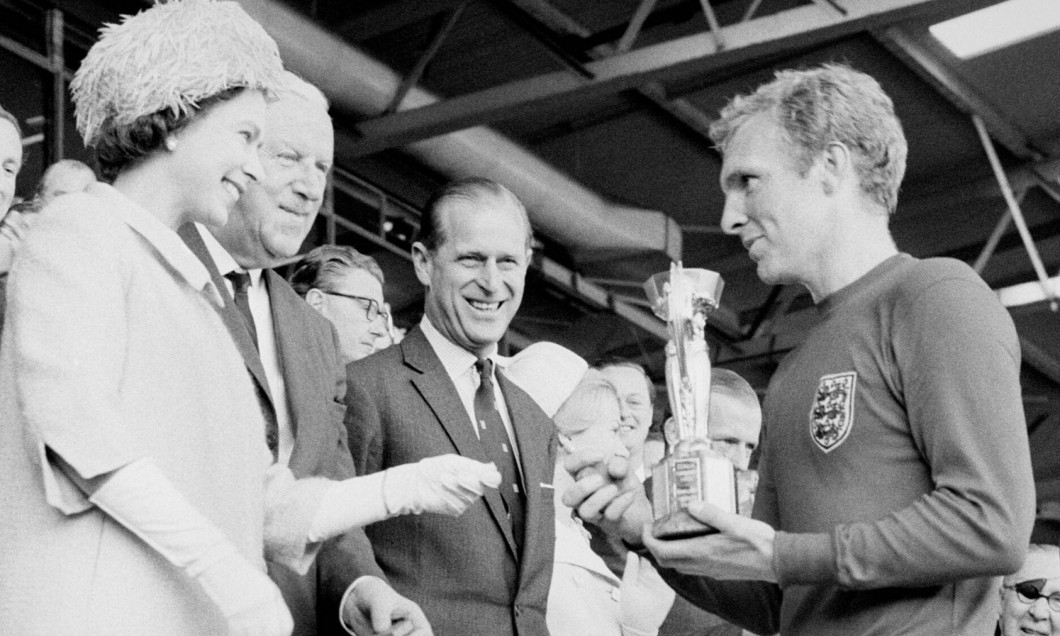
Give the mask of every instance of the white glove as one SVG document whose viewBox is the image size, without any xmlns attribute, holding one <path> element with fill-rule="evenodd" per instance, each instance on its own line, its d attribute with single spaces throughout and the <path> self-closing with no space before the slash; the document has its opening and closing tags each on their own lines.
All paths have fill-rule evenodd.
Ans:
<svg viewBox="0 0 1060 636">
<path fill-rule="evenodd" d="M 198 582 L 226 619 L 232 636 L 289 636 L 293 628 L 293 621 L 279 591 L 261 568 L 256 567 L 240 554 L 219 528 L 197 510 L 172 484 L 151 459 L 140 459 L 112 472 L 101 486 L 91 493 L 90 500 L 118 523 L 143 540 L 176 567 Z M 63 468 L 77 480 L 81 481 L 72 468 Z"/>
<path fill-rule="evenodd" d="M 629 551 L 627 557 L 620 588 L 620 622 L 623 635 L 628 636 L 655 635 L 668 614 L 675 598 L 675 593 L 665 582 L 648 561 Z"/>
<path fill-rule="evenodd" d="M 483 494 L 485 487 L 497 488 L 501 481 L 501 475 L 493 463 L 487 464 L 454 454 L 448 454 L 424 459 L 414 464 L 406 464 L 386 469 L 383 482 L 383 498 L 388 513 L 392 515 L 419 514 L 426 511 L 453 516 L 458 516 Z"/>
<path fill-rule="evenodd" d="M 289 636 L 293 629 L 293 620 L 279 590 L 265 572 L 252 566 L 248 561 L 233 550 L 206 568 L 196 579 L 207 595 L 218 607 L 227 620 L 229 636 Z"/>
</svg>

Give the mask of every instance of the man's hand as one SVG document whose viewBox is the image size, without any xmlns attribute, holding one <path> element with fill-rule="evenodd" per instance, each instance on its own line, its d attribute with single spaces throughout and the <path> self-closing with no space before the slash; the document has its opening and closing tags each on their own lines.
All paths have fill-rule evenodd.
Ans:
<svg viewBox="0 0 1060 636">
<path fill-rule="evenodd" d="M 340 609 L 343 622 L 356 636 L 433 636 L 432 630 L 425 616 L 419 606 L 396 592 L 385 582 L 377 577 L 367 576 L 357 582 L 346 596 Z"/>
<path fill-rule="evenodd" d="M 700 501 L 690 504 L 687 510 L 693 517 L 718 529 L 718 533 L 688 539 L 672 540 L 659 540 L 651 536 L 650 528 L 645 528 L 643 534 L 644 545 L 651 551 L 660 565 L 688 574 L 708 576 L 717 579 L 760 580 L 776 582 L 777 578 L 773 565 L 775 531 L 768 524 L 735 514 L 728 513 L 715 506 Z"/>
<path fill-rule="evenodd" d="M 565 461 L 565 467 L 575 478 L 575 483 L 563 495 L 563 503 L 575 509 L 580 518 L 599 527 L 607 533 L 631 542 L 638 542 L 644 526 L 652 522 L 651 505 L 644 494 L 642 485 L 630 469 L 628 459 L 596 450 L 588 449 L 571 454 Z"/>
</svg>

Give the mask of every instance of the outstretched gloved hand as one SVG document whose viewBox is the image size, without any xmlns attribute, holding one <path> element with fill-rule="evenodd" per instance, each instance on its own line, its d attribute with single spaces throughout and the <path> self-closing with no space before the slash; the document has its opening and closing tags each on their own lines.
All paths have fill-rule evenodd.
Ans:
<svg viewBox="0 0 1060 636">
<path fill-rule="evenodd" d="M 488 464 L 453 454 L 424 458 L 416 463 L 397 466 L 386 469 L 383 482 L 383 496 L 387 511 L 390 515 L 413 514 L 432 512 L 453 516 L 458 516 L 483 494 L 486 487 L 495 488 L 501 483 L 501 475 L 492 462 Z"/>
</svg>

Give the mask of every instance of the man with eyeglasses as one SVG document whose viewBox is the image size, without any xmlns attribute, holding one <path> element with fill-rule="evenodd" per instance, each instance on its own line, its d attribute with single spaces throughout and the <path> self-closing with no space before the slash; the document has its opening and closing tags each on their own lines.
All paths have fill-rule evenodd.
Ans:
<svg viewBox="0 0 1060 636">
<path fill-rule="evenodd" d="M 997 636 L 1060 636 L 1060 549 L 1055 545 L 1041 545 L 1031 544 L 1026 561 L 1020 570 L 1014 574 L 1005 577 L 1001 589 L 1001 612 Z"/>
<path fill-rule="evenodd" d="M 332 322 L 337 331 L 344 364 L 360 359 L 389 345 L 389 317 L 383 309 L 383 287 L 385 280 L 381 269 L 372 257 L 360 253 L 352 247 L 339 245 L 324 245 L 311 250 L 294 267 L 288 279 L 295 291 L 323 316 Z"/>
<path fill-rule="evenodd" d="M 320 476 L 340 480 L 354 475 L 344 427 L 345 370 L 334 326 L 307 305 L 281 276 L 271 269 L 297 254 L 320 210 L 333 158 L 334 135 L 326 98 L 313 86 L 288 73 L 275 101 L 269 104 L 260 154 L 264 171 L 262 181 L 249 183 L 223 227 L 185 226 L 178 233 L 203 262 L 226 303 L 221 315 L 244 359 L 255 386 L 266 423 L 266 439 L 277 461 L 286 463 L 297 477 Z M 372 550 L 363 531 L 355 530 L 324 544 L 309 573 L 302 575 L 270 562 L 268 572 L 280 588 L 294 619 L 296 636 L 344 634 L 338 615 L 363 633 L 387 632 L 392 627 L 400 633 L 426 634 L 431 630 L 419 607 L 393 590 L 374 561 Z"/>
</svg>

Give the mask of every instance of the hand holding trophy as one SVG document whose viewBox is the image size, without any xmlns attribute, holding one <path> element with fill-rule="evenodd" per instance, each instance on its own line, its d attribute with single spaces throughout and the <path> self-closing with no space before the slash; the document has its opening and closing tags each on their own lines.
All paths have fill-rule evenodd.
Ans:
<svg viewBox="0 0 1060 636">
<path fill-rule="evenodd" d="M 645 283 L 645 288 L 655 314 L 667 322 L 670 338 L 666 351 L 666 381 L 678 439 L 660 463 L 653 468 L 653 504 L 654 514 L 653 535 L 658 538 L 674 539 L 713 533 L 715 529 L 691 517 L 684 509 L 691 501 L 706 501 L 728 512 L 737 513 L 736 471 L 732 462 L 711 448 L 709 432 L 711 369 L 705 333 L 707 313 L 717 307 L 724 283 L 717 273 L 702 269 L 684 269 L 680 263 L 671 264 L 670 271 L 655 275 Z"/>
</svg>

